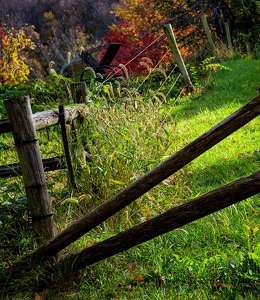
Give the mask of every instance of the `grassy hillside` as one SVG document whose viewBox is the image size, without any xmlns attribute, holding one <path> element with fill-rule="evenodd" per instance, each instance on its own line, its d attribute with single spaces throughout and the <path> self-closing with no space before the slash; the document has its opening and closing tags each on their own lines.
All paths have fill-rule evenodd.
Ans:
<svg viewBox="0 0 260 300">
<path fill-rule="evenodd" d="M 210 81 L 206 93 L 194 97 L 190 99 L 182 99 L 180 104 L 176 108 L 178 123 L 178 127 L 185 139 L 189 142 L 205 132 L 222 120 L 227 117 L 258 94 L 257 89 L 260 83 L 257 78 L 260 68 L 256 61 L 249 58 L 243 59 L 232 59 L 223 64 L 232 70 L 222 70 L 216 73 Z M 259 166 L 259 152 L 256 152 L 260 149 L 259 138 L 259 118 L 257 118 L 230 136 L 197 159 L 189 166 L 190 170 L 193 171 L 193 180 L 196 182 L 204 180 L 198 188 L 194 187 L 194 194 L 203 193 L 222 184 L 237 178 L 251 174 L 257 170 Z"/>
</svg>

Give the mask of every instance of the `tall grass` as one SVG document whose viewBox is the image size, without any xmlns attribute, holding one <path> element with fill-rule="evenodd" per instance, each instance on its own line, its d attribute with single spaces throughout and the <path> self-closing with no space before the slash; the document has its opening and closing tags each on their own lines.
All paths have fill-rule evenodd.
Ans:
<svg viewBox="0 0 260 300">
<path fill-rule="evenodd" d="M 260 240 L 259 229 L 259 194 L 245 201 L 150 241 L 87 269 L 76 293 L 79 298 L 87 294 L 96 299 L 126 298 L 171 299 L 213 299 L 240 299 L 244 297 L 255 299 L 259 289 L 259 244 Z M 88 176 L 92 183 L 99 182 L 100 193 L 98 202 L 103 201 L 143 174 L 166 157 L 175 152 L 239 108 L 251 98 L 257 95 L 255 75 L 258 69 L 255 59 L 238 57 L 225 62 L 231 71 L 221 70 L 213 74 L 206 93 L 178 99 L 169 99 L 166 105 L 147 103 L 138 109 L 116 105 L 106 109 L 102 108 L 102 113 L 96 113 L 92 132 L 97 132 L 89 140 L 90 155 L 95 163 L 91 161 Z M 243 176 L 249 175 L 259 169 L 259 140 L 258 119 L 248 124 L 155 188 L 133 204 L 106 222 L 87 236 L 78 241 L 78 246 L 83 247 L 106 238 L 113 233 L 152 217 L 171 207 Z"/>
<path fill-rule="evenodd" d="M 90 80 L 88 102 L 90 112 L 82 126 L 77 129 L 77 140 L 71 135 L 71 145 L 73 149 L 73 158 L 79 189 L 72 191 L 69 185 L 66 171 L 48 173 L 48 185 L 55 214 L 55 221 L 60 230 L 109 198 L 229 115 L 257 94 L 258 83 L 255 76 L 259 69 L 256 60 L 236 56 L 224 63 L 231 71 L 223 69 L 213 73 L 206 90 L 199 88 L 197 94 L 178 97 L 182 91 L 181 81 L 176 81 L 178 74 L 171 75 L 164 85 L 158 84 L 158 77 L 164 82 L 164 74 L 158 72 L 149 76 L 145 82 L 139 78 L 120 83 L 114 82 L 105 86 Z M 145 243 L 87 268 L 78 275 L 73 274 L 66 283 L 63 277 L 53 279 L 53 285 L 41 293 L 47 299 L 54 299 L 60 297 L 84 299 L 188 299 L 256 299 L 259 291 L 259 249 L 260 245 L 259 222 L 259 194 L 242 202 Z M 249 175 L 259 169 L 259 120 L 255 119 L 156 187 L 126 208 L 78 240 L 61 254 L 63 256 L 91 245 L 125 229 L 151 218 L 174 206 L 243 176 Z M 6 247 L 19 242 L 19 254 L 27 253 L 34 245 L 27 230 L 12 226 L 15 206 L 1 205 L 9 217 L 1 233 L 2 244 Z M 59 133 L 56 128 L 49 136 L 41 132 L 43 157 L 62 152 L 59 141 Z M 24 299 L 35 297 L 36 288 L 14 283 L 13 288 L 15 294 Z M 6 199 L 15 202 L 25 192 L 21 189 L 8 190 L 12 184 L 1 181 L 1 192 L 8 195 Z M 5 252 L 1 265 L 6 268 L 7 261 L 15 258 L 15 250 Z M 2 140 L 5 147 L 11 144 L 11 138 Z M 3 157 L 6 161 L 8 156 L 2 148 Z M 26 213 L 20 220 L 26 221 Z M 38 275 L 39 282 L 45 279 Z"/>
</svg>

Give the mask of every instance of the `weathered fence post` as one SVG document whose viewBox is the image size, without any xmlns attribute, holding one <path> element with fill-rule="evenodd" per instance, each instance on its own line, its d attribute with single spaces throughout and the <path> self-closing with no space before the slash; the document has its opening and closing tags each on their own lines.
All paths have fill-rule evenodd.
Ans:
<svg viewBox="0 0 260 300">
<path fill-rule="evenodd" d="M 74 103 L 79 103 L 81 104 L 86 102 L 87 93 L 87 89 L 86 84 L 85 82 L 80 82 L 78 83 L 73 83 L 71 84 L 71 88 L 72 98 Z"/>
<path fill-rule="evenodd" d="M 163 27 L 167 37 L 170 44 L 179 68 L 184 78 L 185 83 L 187 84 L 190 91 L 193 92 L 194 90 L 194 88 L 191 81 L 185 65 L 181 55 L 179 51 L 175 37 L 172 29 L 171 24 L 167 24 Z"/>
<path fill-rule="evenodd" d="M 214 45 L 210 32 L 207 20 L 206 14 L 204 12 L 201 16 L 201 20 L 207 37 L 209 44 L 212 50 L 213 55 L 216 55 L 215 45 Z"/>
<path fill-rule="evenodd" d="M 228 47 L 232 50 L 233 50 L 231 38 L 229 27 L 228 23 L 226 22 L 224 23 L 226 34 L 226 35 L 228 43 Z"/>
<path fill-rule="evenodd" d="M 62 134 L 62 137 L 65 155 L 67 163 L 69 173 L 71 184 L 73 189 L 76 189 L 77 187 L 75 177 L 75 175 L 72 163 L 70 147 L 69 146 L 69 142 L 68 138 L 66 125 L 65 118 L 64 105 L 59 105 L 59 116 Z"/>
<path fill-rule="evenodd" d="M 53 219 L 53 214 L 47 188 L 41 155 L 37 136 L 32 116 L 29 97 L 23 97 L 7 100 L 4 102 L 9 121 L 12 126 L 13 135 L 17 152 L 19 157 L 27 198 L 29 211 L 30 211 L 32 222 L 36 235 L 37 239 L 40 244 L 54 237 L 56 230 Z"/>
</svg>

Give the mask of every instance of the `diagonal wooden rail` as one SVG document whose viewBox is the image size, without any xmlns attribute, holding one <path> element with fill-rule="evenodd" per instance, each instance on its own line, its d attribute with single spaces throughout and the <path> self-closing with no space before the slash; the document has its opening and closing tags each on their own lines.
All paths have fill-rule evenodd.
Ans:
<svg viewBox="0 0 260 300">
<path fill-rule="evenodd" d="M 43 245 L 30 256 L 43 259 L 54 255 L 86 233 L 144 194 L 158 184 L 215 145 L 235 131 L 256 117 L 260 114 L 260 94 L 248 103 L 192 142 L 136 181 L 104 203 L 65 229 Z"/>
<path fill-rule="evenodd" d="M 49 279 L 51 273 L 54 278 L 56 273 L 62 272 L 65 277 L 72 273 L 92 264 L 112 256 L 144 242 L 206 216 L 245 199 L 260 192 L 260 171 L 252 175 L 235 181 L 194 199 L 182 205 L 175 207 L 160 215 L 139 225 L 124 231 L 104 241 L 98 243 L 78 253 L 76 253 L 60 261 L 56 264 L 51 263 L 46 269 L 46 273 L 43 276 L 46 283 Z M 22 260 L 17 262 L 4 272 L 8 274 L 8 281 L 1 284 L 6 287 L 11 278 L 20 278 L 22 273 L 30 272 L 33 265 L 45 263 L 44 257 L 35 256 L 35 252 L 34 255 L 29 255 Z"/>
<path fill-rule="evenodd" d="M 212 191 L 194 199 L 182 205 L 175 207 L 160 215 L 139 225 L 120 233 L 119 234 L 85 249 L 79 253 L 76 253 L 59 262 L 60 267 L 66 270 L 68 265 L 70 273 L 112 256 L 116 254 L 168 232 L 213 213 L 256 194 L 260 192 L 260 171 L 248 177 L 240 179 Z"/>
</svg>

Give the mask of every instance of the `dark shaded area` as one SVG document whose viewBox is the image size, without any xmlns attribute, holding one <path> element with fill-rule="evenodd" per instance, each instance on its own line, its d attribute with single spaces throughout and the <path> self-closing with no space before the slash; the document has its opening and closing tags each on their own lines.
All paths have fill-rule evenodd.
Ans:
<svg viewBox="0 0 260 300">
<path fill-rule="evenodd" d="M 56 157 L 45 159 L 43 159 L 43 164 L 44 170 L 45 172 L 50 171 L 58 170 L 67 168 L 64 162 L 63 156 L 58 156 Z M 20 164 L 9 164 L 11 165 L 4 166 L 0 166 L 0 177 L 3 178 L 13 176 L 17 176 L 22 174 Z"/>
<path fill-rule="evenodd" d="M 112 0 L 98 0 L 94 1 L 88 0 L 26 0 L 23 1 L 17 0 L 8 1 L 4 0 L 0 0 L 0 20 L 9 26 L 18 27 L 24 26 L 25 24 L 34 25 L 37 32 L 39 32 L 42 40 L 47 41 L 50 36 L 58 32 L 65 34 L 70 30 L 78 26 L 92 38 L 94 39 L 102 37 L 107 29 L 107 26 L 114 22 L 114 17 L 110 12 L 112 9 L 112 4 L 116 4 L 120 1 Z"/>
<path fill-rule="evenodd" d="M 194 13 L 193 8 L 197 7 L 196 10 L 200 9 L 207 14 L 208 22 L 213 25 L 213 29 L 220 38 L 226 40 L 226 35 L 224 22 L 228 23 L 230 28 L 232 38 L 236 40 L 240 43 L 244 43 L 244 50 L 246 50 L 246 44 L 252 48 L 256 46 L 259 40 L 259 19 L 260 7 L 258 1 L 254 0 L 248 0 L 244 1 L 238 0 L 220 0 L 198 1 L 189 0 L 185 1 L 175 1 L 174 5 L 172 0 L 168 0 L 162 1 L 158 0 L 154 0 L 160 10 L 166 15 L 170 16 L 174 21 L 174 28 L 183 26 L 186 22 L 191 23 L 191 20 L 195 25 L 199 23 L 198 17 L 192 20 Z M 181 15 L 181 18 L 177 17 Z"/>
</svg>

